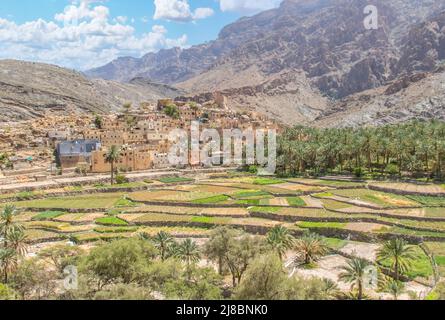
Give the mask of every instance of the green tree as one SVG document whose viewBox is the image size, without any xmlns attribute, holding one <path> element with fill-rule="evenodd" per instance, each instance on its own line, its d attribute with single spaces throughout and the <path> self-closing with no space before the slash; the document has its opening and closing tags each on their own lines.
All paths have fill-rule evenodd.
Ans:
<svg viewBox="0 0 445 320">
<path fill-rule="evenodd" d="M 191 265 L 198 262 L 200 258 L 200 252 L 199 248 L 196 243 L 190 239 L 186 239 L 178 245 L 176 253 L 176 257 L 186 264 L 188 270 L 190 269 Z"/>
<path fill-rule="evenodd" d="M 176 119 L 178 119 L 180 115 L 178 110 L 177 106 L 173 104 L 170 104 L 166 106 L 164 110 L 165 114 L 170 117 Z"/>
<path fill-rule="evenodd" d="M 224 226 L 223 227 L 219 227 L 213 230 L 211 233 L 209 241 L 205 243 L 204 249 L 204 253 L 211 261 L 215 261 L 218 265 L 218 274 L 223 275 L 224 271 L 224 267 L 227 267 L 226 262 L 226 258 L 228 254 L 230 249 L 235 245 L 237 239 L 240 235 L 240 231 Z"/>
<path fill-rule="evenodd" d="M 110 177 L 111 183 L 112 186 L 114 183 L 115 163 L 119 160 L 120 156 L 120 150 L 117 146 L 113 145 L 108 151 L 106 154 L 105 159 L 107 163 L 110 163 L 111 168 L 110 173 L 111 179 Z"/>
<path fill-rule="evenodd" d="M 400 275 L 405 272 L 410 268 L 412 260 L 416 258 L 414 247 L 409 245 L 405 240 L 398 238 L 386 242 L 381 246 L 377 252 L 377 261 L 381 263 L 389 262 L 390 266 L 394 273 L 394 277 L 396 281 L 399 281 Z"/>
<path fill-rule="evenodd" d="M 50 269 L 43 260 L 36 258 L 31 258 L 33 259 L 24 260 L 12 275 L 11 280 L 11 286 L 19 295 L 24 300 L 48 300 L 53 298 L 56 296 L 57 288 L 57 281 L 60 275 Z"/>
<path fill-rule="evenodd" d="M 12 289 L 5 285 L 0 283 L 0 301 L 16 300 L 16 293 Z"/>
<path fill-rule="evenodd" d="M 95 125 L 97 129 L 102 129 L 103 122 L 103 118 L 101 116 L 97 115 L 96 114 L 94 121 L 94 125 Z"/>
<path fill-rule="evenodd" d="M 343 272 L 339 276 L 340 280 L 351 284 L 351 290 L 357 289 L 357 300 L 363 300 L 364 283 L 366 274 L 367 267 L 371 265 L 367 260 L 360 258 L 355 257 L 348 261 L 347 266 L 342 267 Z"/>
<path fill-rule="evenodd" d="M 89 275 L 93 278 L 97 285 L 98 292 L 104 288 L 104 287 L 113 283 L 120 283 L 128 284 L 138 280 L 143 274 L 145 269 L 149 266 L 156 254 L 156 250 L 149 242 L 136 239 L 126 239 L 113 242 L 93 249 L 81 262 L 79 267 L 79 271 Z"/>
<path fill-rule="evenodd" d="M 21 224 L 14 221 L 15 218 L 18 214 L 16 207 L 11 205 L 6 205 L 3 209 L 0 215 L 0 236 L 3 240 L 0 249 L 0 264 L 4 282 L 6 285 L 8 282 L 8 274 L 17 267 L 20 256 L 26 254 L 26 246 L 25 241 L 24 228 Z"/>
<path fill-rule="evenodd" d="M 322 279 L 314 278 L 308 279 L 304 279 L 293 276 L 289 277 L 283 267 L 282 262 L 276 254 L 269 254 L 267 255 L 261 255 L 255 258 L 248 268 L 240 284 L 236 289 L 234 295 L 234 299 L 245 300 L 325 300 L 333 298 L 333 293 L 337 289 L 333 284 Z"/>
<path fill-rule="evenodd" d="M 295 264 L 299 264 L 302 260 L 304 265 L 308 265 L 315 262 L 320 258 L 327 254 L 330 250 L 321 237 L 315 234 L 307 234 L 302 237 L 296 240 L 295 245 L 295 249 L 297 253 L 295 260 Z"/>
<path fill-rule="evenodd" d="M 66 244 L 62 244 L 54 246 L 41 250 L 38 254 L 39 259 L 47 259 L 52 262 L 52 263 L 59 273 L 62 273 L 65 268 L 69 265 L 76 265 L 78 261 L 81 257 L 84 252 L 82 249 L 77 246 L 65 245 Z"/>
<path fill-rule="evenodd" d="M 266 240 L 268 244 L 278 255 L 281 261 L 285 253 L 293 247 L 295 240 L 293 236 L 290 233 L 288 229 L 282 226 L 275 226 L 267 235 Z"/>
<path fill-rule="evenodd" d="M 163 231 L 160 231 L 156 236 L 152 238 L 152 241 L 156 249 L 159 251 L 161 258 L 162 261 L 165 261 L 166 258 L 171 245 L 172 245 L 174 241 L 173 237 L 169 234 Z"/>
<path fill-rule="evenodd" d="M 400 296 L 404 293 L 405 293 L 405 289 L 406 287 L 404 283 L 400 281 L 395 280 L 391 278 L 392 279 L 387 279 L 383 289 L 383 291 L 391 294 L 394 300 L 398 300 Z"/>
<path fill-rule="evenodd" d="M 232 276 L 232 282 L 234 288 L 240 283 L 243 276 L 249 266 L 256 257 L 261 254 L 265 252 L 267 248 L 264 243 L 263 239 L 249 235 L 245 235 L 237 239 L 232 245 L 231 245 L 227 254 L 226 253 L 225 261 L 229 269 Z"/>
<path fill-rule="evenodd" d="M 8 275 L 16 269 L 18 265 L 18 256 L 16 252 L 12 249 L 10 248 L 0 248 L 0 269 L 3 275 L 3 282 L 8 285 Z"/>
</svg>

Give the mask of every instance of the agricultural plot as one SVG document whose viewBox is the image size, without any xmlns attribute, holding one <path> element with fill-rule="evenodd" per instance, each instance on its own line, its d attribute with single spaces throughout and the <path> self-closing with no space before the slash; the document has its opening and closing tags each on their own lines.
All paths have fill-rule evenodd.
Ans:
<svg viewBox="0 0 445 320">
<path fill-rule="evenodd" d="M 439 197 L 413 196 L 403 196 L 361 188 L 363 183 L 314 179 L 291 179 L 287 181 L 279 179 L 245 176 L 240 177 L 199 181 L 192 183 L 173 185 L 159 189 L 132 192 L 127 194 L 118 192 L 18 201 L 12 202 L 20 208 L 34 208 L 40 212 L 25 211 L 15 218 L 26 226 L 29 241 L 53 241 L 60 238 L 84 242 L 106 241 L 135 236 L 142 232 L 152 235 L 160 231 L 166 231 L 177 237 L 205 237 L 212 228 L 224 225 L 240 227 L 255 233 L 264 233 L 275 225 L 282 224 L 295 231 L 302 232 L 309 230 L 332 236 L 338 230 L 339 237 L 329 240 L 338 247 L 344 245 L 346 232 L 380 236 L 391 234 L 439 240 L 437 247 L 442 246 L 441 238 L 445 243 L 445 208 L 436 207 L 444 200 Z M 437 249 L 438 253 L 438 261 L 444 265 L 445 253 Z M 142 202 L 165 202 L 165 205 L 150 205 Z M 444 218 L 444 221 L 432 221 L 428 218 Z M 69 209 L 77 209 L 81 213 L 70 213 Z M 97 212 L 90 212 L 89 209 L 104 209 Z M 370 207 L 358 205 L 361 203 L 370 204 Z M 285 196 L 275 196 L 275 194 L 285 194 Z M 176 205 L 168 205 L 169 201 Z M 305 195 L 299 195 L 303 191 Z"/>
<path fill-rule="evenodd" d="M 386 189 L 390 189 L 404 192 L 415 193 L 419 193 L 419 195 L 424 194 L 445 194 L 445 189 L 441 185 L 425 184 L 402 183 L 386 182 L 380 182 L 378 183 L 370 183 L 370 186 L 374 186 Z"/>
<path fill-rule="evenodd" d="M 86 209 L 109 208 L 113 207 L 115 203 L 121 199 L 124 194 L 122 193 L 107 193 L 101 194 L 84 195 L 76 197 L 62 197 L 42 199 L 37 200 L 23 201 L 13 202 L 12 204 L 20 208 L 39 208 L 46 209 L 44 208 L 52 209 L 50 208 L 65 209 Z"/>
<path fill-rule="evenodd" d="M 329 193 L 334 195 L 333 199 L 336 200 L 335 196 L 348 199 L 353 205 L 355 200 L 357 204 L 364 204 L 369 203 L 369 204 L 378 206 L 383 208 L 388 207 L 412 207 L 419 206 L 419 203 L 412 199 L 407 197 L 398 195 L 364 189 L 345 189 L 341 190 L 333 190 Z"/>
</svg>

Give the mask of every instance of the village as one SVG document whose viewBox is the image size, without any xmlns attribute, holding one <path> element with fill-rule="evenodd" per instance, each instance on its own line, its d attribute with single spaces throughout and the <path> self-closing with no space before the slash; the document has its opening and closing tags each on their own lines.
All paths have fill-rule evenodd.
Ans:
<svg viewBox="0 0 445 320">
<path fill-rule="evenodd" d="M 169 133 L 175 129 L 189 130 L 193 120 L 198 122 L 202 128 L 210 128 L 219 130 L 236 128 L 242 130 L 249 128 L 278 128 L 277 124 L 263 116 L 253 112 L 238 113 L 228 109 L 223 98 L 215 96 L 207 102 L 199 103 L 183 98 L 183 102 L 170 99 L 159 100 L 157 104 L 143 103 L 135 107 L 130 103 L 124 103 L 121 111 L 106 115 L 71 114 L 66 116 L 50 116 L 34 120 L 5 124 L 0 129 L 0 184 L 21 183 L 43 181 L 55 176 L 85 176 L 89 174 L 109 173 L 112 165 L 106 161 L 106 154 L 112 146 L 118 147 L 120 152 L 119 158 L 115 165 L 115 169 L 120 172 L 132 172 L 167 169 L 171 167 L 167 157 L 171 144 L 168 138 Z"/>
</svg>

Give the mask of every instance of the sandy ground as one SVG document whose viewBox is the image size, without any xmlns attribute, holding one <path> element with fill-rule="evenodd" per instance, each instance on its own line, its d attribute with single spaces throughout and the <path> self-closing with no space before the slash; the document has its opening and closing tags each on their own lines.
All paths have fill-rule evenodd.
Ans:
<svg viewBox="0 0 445 320">
<path fill-rule="evenodd" d="M 283 198 L 274 198 L 269 200 L 269 205 L 284 206 L 289 206 L 288 201 L 287 203 L 287 199 Z"/>
<path fill-rule="evenodd" d="M 365 259 L 374 261 L 375 260 L 377 255 L 376 253 L 379 247 L 380 246 L 376 244 L 362 243 L 356 242 L 352 242 L 350 243 L 349 243 L 341 249 L 339 250 L 342 252 L 350 255 L 354 255 Z"/>
<path fill-rule="evenodd" d="M 296 269 L 294 274 L 307 279 L 315 277 L 330 279 L 338 284 L 338 289 L 345 292 L 349 292 L 351 288 L 350 284 L 340 281 L 339 277 L 342 272 L 342 267 L 346 266 L 348 261 L 345 257 L 338 255 L 332 255 L 322 258 L 318 263 L 318 267 L 315 269 Z M 428 294 L 430 288 L 415 282 L 410 282 L 406 284 L 406 292 L 412 291 L 422 298 Z M 376 292 L 375 288 L 369 287 L 365 291 L 366 294 L 374 299 L 381 300 L 391 300 L 392 296 L 386 293 Z M 403 300 L 410 300 L 409 293 L 405 293 L 398 299 Z"/>
<path fill-rule="evenodd" d="M 372 223 L 365 223 L 362 222 L 358 223 L 349 223 L 346 225 L 346 229 L 354 231 L 365 232 L 370 232 L 374 231 L 379 230 L 384 227 L 386 227 L 384 225 Z"/>
<path fill-rule="evenodd" d="M 314 198 L 310 196 L 302 196 L 301 198 L 307 205 L 309 207 L 323 208 L 324 207 L 322 201 L 316 198 Z"/>
</svg>

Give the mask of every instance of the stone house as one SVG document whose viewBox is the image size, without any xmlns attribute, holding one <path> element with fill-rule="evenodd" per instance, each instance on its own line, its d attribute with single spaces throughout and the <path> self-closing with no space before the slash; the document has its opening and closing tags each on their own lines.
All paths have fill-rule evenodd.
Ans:
<svg viewBox="0 0 445 320">
<path fill-rule="evenodd" d="M 75 168 L 79 166 L 85 166 L 89 167 L 91 160 L 92 153 L 95 151 L 100 150 L 102 144 L 97 140 L 75 140 L 73 141 L 65 141 L 61 142 L 57 145 L 56 152 L 56 162 L 62 169 Z"/>
<path fill-rule="evenodd" d="M 132 171 L 136 171 L 152 169 L 154 166 L 154 160 L 152 154 L 153 153 L 148 146 L 141 146 L 135 147 L 125 146 L 121 151 L 119 158 L 115 164 L 115 168 L 118 170 L 127 172 Z M 106 161 L 107 148 L 93 152 L 92 156 L 91 167 L 91 171 L 96 173 L 100 173 L 109 172 L 111 169 L 111 164 Z"/>
</svg>

